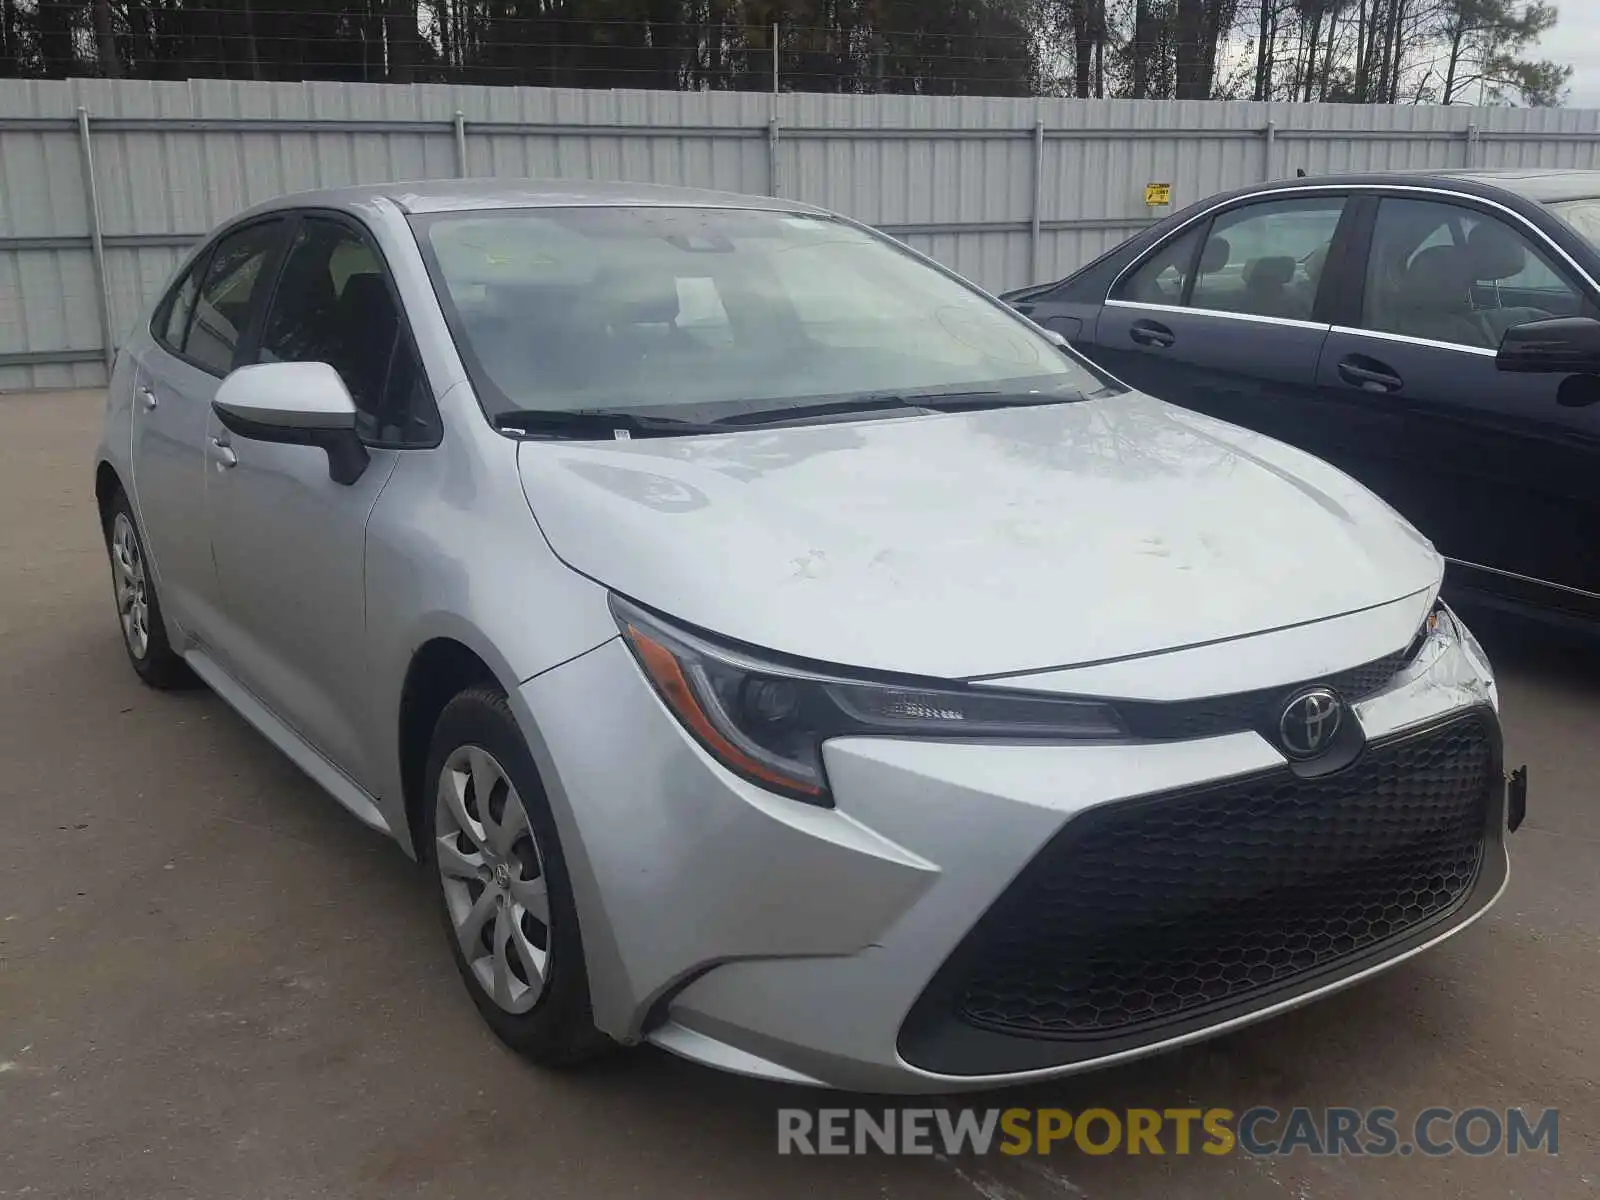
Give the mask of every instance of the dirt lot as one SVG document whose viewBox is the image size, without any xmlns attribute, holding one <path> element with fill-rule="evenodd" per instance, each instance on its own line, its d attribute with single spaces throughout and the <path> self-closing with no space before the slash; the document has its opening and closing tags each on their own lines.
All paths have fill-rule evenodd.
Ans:
<svg viewBox="0 0 1600 1200">
<path fill-rule="evenodd" d="M 775 1108 L 830 1099 L 717 1075 L 648 1050 L 619 1056 L 586 1075 L 554 1076 L 523 1065 L 489 1037 L 454 975 L 417 871 L 389 844 L 358 826 L 208 692 L 162 695 L 141 688 L 122 656 L 93 509 L 90 462 L 101 407 L 98 394 L 0 397 L 0 1192 L 0 1196 L 311 1200 L 315 1197 L 678 1197 L 1101 1198 L 1576 1197 L 1600 1190 L 1600 659 L 1508 622 L 1479 626 L 1501 669 L 1510 761 L 1533 765 L 1531 819 L 1513 841 L 1513 883 L 1495 913 L 1448 945 L 1338 998 L 1205 1046 L 1092 1077 L 1000 1095 L 998 1104 L 1142 1106 L 1388 1105 L 1410 1115 L 1430 1105 L 1560 1108 L 1560 1156 L 1339 1159 L 1088 1157 L 1070 1149 L 1049 1159 L 777 1158 Z"/>
</svg>

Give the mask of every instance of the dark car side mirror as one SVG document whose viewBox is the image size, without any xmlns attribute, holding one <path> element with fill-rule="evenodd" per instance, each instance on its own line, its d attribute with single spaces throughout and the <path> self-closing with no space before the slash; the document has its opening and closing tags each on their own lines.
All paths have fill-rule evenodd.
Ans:
<svg viewBox="0 0 1600 1200">
<path fill-rule="evenodd" d="M 341 485 L 352 485 L 362 476 L 370 457 L 356 430 L 356 408 L 343 380 L 331 365 L 321 362 L 278 362 L 240 367 L 227 376 L 219 387 L 211 405 L 222 425 L 235 435 L 257 441 L 318 447 L 325 451 L 331 480 Z"/>
<path fill-rule="evenodd" d="M 1513 326 L 1505 332 L 1496 356 L 1496 366 L 1499 371 L 1525 373 L 1600 374 L 1600 320 L 1588 317 L 1570 317 L 1535 321 Z"/>
</svg>

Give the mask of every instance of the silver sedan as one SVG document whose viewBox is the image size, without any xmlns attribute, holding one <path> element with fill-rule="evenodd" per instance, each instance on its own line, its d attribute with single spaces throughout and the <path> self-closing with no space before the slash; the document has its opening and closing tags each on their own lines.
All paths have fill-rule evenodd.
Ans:
<svg viewBox="0 0 1600 1200">
<path fill-rule="evenodd" d="M 192 254 L 117 359 L 95 476 L 120 618 L 131 665 L 153 687 L 207 683 L 356 816 L 426 864 L 451 952 L 479 1011 L 503 1040 L 542 1064 L 566 1064 L 643 1040 L 717 1067 L 779 1080 L 878 1090 L 951 1090 L 1068 1073 L 1185 1043 L 1307 1001 L 1424 950 L 1483 914 L 1506 882 L 1505 832 L 1522 799 L 1503 785 L 1496 687 L 1477 643 L 1437 596 L 1443 566 L 1429 541 L 1358 484 L 1303 452 L 1131 391 L 1028 321 L 912 250 L 835 215 L 789 201 L 633 186 L 457 182 L 348 189 L 282 198 L 229 221 Z"/>
</svg>

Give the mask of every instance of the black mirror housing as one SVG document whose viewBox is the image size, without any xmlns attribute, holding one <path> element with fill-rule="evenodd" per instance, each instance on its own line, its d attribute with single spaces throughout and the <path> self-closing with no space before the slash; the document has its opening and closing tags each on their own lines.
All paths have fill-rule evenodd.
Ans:
<svg viewBox="0 0 1600 1200">
<path fill-rule="evenodd" d="M 362 476 L 369 461 L 367 449 L 356 430 L 356 411 L 348 390 L 334 368 L 322 362 L 286 362 L 245 366 L 231 373 L 221 384 L 211 406 L 222 424 L 235 435 L 257 441 L 316 447 L 326 452 L 330 478 L 339 485 L 352 485 Z"/>
<path fill-rule="evenodd" d="M 1570 317 L 1535 321 L 1515 326 L 1507 330 L 1496 355 L 1496 369 L 1507 372 L 1566 374 L 1600 374 L 1600 320 L 1588 317 Z"/>
<path fill-rule="evenodd" d="M 213 407 L 222 425 L 237 436 L 257 441 L 321 448 L 326 453 L 331 481 L 347 486 L 354 484 L 365 471 L 370 458 L 365 445 L 353 428 L 287 426 L 254 420 L 215 402 Z"/>
</svg>

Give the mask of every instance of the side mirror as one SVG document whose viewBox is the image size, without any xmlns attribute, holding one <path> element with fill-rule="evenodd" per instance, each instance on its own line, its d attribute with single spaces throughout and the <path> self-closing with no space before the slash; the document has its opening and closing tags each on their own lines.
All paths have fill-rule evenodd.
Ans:
<svg viewBox="0 0 1600 1200">
<path fill-rule="evenodd" d="M 345 486 L 358 481 L 370 458 L 356 431 L 356 408 L 342 379 L 333 367 L 324 362 L 286 362 L 243 366 L 225 377 L 211 405 L 224 427 L 237 436 L 257 441 L 318 447 L 326 451 L 330 479 Z"/>
<path fill-rule="evenodd" d="M 1541 320 L 1514 326 L 1506 331 L 1496 356 L 1496 368 L 1504 372 L 1578 374 L 1600 373 L 1600 321 L 1586 316 Z"/>
</svg>

